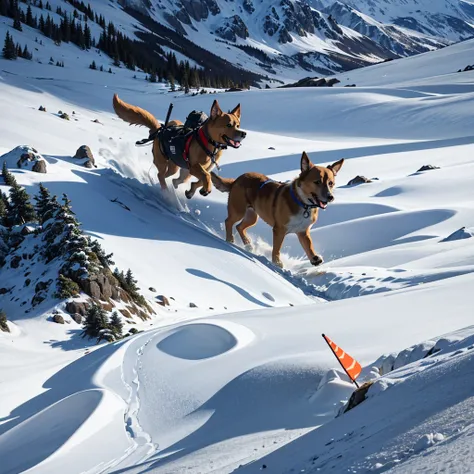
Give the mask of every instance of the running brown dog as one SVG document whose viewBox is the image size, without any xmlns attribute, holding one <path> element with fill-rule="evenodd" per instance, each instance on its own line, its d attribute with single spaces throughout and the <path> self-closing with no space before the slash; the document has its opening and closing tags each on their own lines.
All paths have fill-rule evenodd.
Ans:
<svg viewBox="0 0 474 474">
<path fill-rule="evenodd" d="M 289 183 L 282 183 L 276 182 L 259 173 L 246 173 L 235 179 L 222 178 L 211 172 L 212 180 L 215 187 L 222 192 L 229 192 L 228 207 L 228 216 L 225 222 L 227 242 L 233 242 L 233 225 L 240 221 L 236 228 L 245 246 L 252 245 L 246 231 L 255 225 L 260 217 L 273 228 L 273 243 L 272 262 L 282 268 L 280 254 L 285 236 L 290 233 L 296 233 L 312 265 L 320 265 L 323 261 L 322 257 L 315 253 L 310 233 L 310 227 L 317 221 L 319 209 L 326 209 L 328 204 L 334 200 L 333 191 L 335 184 L 335 177 L 344 163 L 344 158 L 326 167 L 314 166 L 304 151 L 301 158 L 301 173 L 296 179 Z"/>
<path fill-rule="evenodd" d="M 202 127 L 201 133 L 195 135 L 190 142 L 187 159 L 189 168 L 180 168 L 166 157 L 162 151 L 157 137 L 153 142 L 153 161 L 158 171 L 158 177 L 162 190 L 167 190 L 166 178 L 174 175 L 180 170 L 180 176 L 172 181 L 175 188 L 189 180 L 193 176 L 199 180 L 192 183 L 190 188 L 185 194 L 188 199 L 192 198 L 198 188 L 202 188 L 199 193 L 205 196 L 211 192 L 211 180 L 209 172 L 219 160 L 223 150 L 228 146 L 238 149 L 247 132 L 240 130 L 241 107 L 239 103 L 230 113 L 224 113 L 219 106 L 218 101 L 214 100 L 211 108 L 210 117 Z M 118 95 L 114 93 L 113 102 L 114 110 L 119 117 L 130 124 L 147 127 L 152 133 L 158 130 L 161 126 L 158 120 L 149 112 L 139 107 L 128 104 L 121 100 Z M 183 124 L 179 120 L 169 121 L 170 126 Z"/>
</svg>

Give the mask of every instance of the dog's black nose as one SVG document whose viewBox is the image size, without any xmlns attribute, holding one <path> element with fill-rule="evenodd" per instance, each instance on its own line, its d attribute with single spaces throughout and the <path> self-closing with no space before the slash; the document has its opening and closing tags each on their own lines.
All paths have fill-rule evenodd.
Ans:
<svg viewBox="0 0 474 474">
<path fill-rule="evenodd" d="M 246 132 L 242 131 L 240 133 L 243 139 L 244 138 L 245 138 L 247 134 Z"/>
<path fill-rule="evenodd" d="M 327 198 L 328 202 L 330 202 L 334 201 L 334 196 L 330 195 L 328 195 Z"/>
</svg>

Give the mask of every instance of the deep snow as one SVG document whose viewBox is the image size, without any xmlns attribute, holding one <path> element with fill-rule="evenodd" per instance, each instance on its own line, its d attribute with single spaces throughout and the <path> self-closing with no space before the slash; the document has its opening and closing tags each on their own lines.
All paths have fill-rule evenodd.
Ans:
<svg viewBox="0 0 474 474">
<path fill-rule="evenodd" d="M 472 238 L 446 239 L 462 227 L 473 228 L 473 102 L 472 73 L 449 75 L 445 63 L 472 62 L 467 42 L 436 52 L 358 71 L 357 88 L 273 90 L 187 97 L 166 93 L 162 86 L 142 83 L 119 73 L 114 76 L 87 70 L 72 77 L 71 69 L 0 60 L 0 154 L 22 143 L 34 146 L 48 161 L 48 174 L 41 175 L 25 170 L 13 170 L 17 180 L 33 194 L 40 180 L 55 193 L 67 192 L 86 232 L 99 238 L 121 268 L 132 268 L 147 299 L 162 294 L 176 298 L 168 309 L 156 305 L 157 317 L 140 327 L 150 330 L 120 342 L 89 348 L 79 338 L 80 327 L 74 322 L 61 326 L 47 320 L 48 312 L 25 316 L 13 302 L 3 301 L 13 333 L 0 333 L 0 456 L 3 472 L 174 472 L 260 472 L 265 464 L 270 472 L 395 472 L 451 470 L 472 465 L 470 455 L 458 456 L 469 448 L 472 383 L 472 291 L 474 263 Z M 316 164 L 327 164 L 343 157 L 347 159 L 337 179 L 336 199 L 311 232 L 316 246 L 327 262 L 319 268 L 309 266 L 295 238 L 286 239 L 283 262 L 290 273 L 278 272 L 266 260 L 270 250 L 270 229 L 261 223 L 252 231 L 254 254 L 223 242 L 221 225 L 226 214 L 226 197 L 215 190 L 207 197 L 186 201 L 181 188 L 168 203 L 158 190 L 149 148 L 136 148 L 133 142 L 146 136 L 148 131 L 129 127 L 112 114 L 111 99 L 115 91 L 125 100 L 145 107 L 163 120 L 170 100 L 175 104 L 174 115 L 182 119 L 193 108 L 207 111 L 216 97 L 224 110 L 242 104 L 242 125 L 249 133 L 241 149 L 224 152 L 221 175 L 234 177 L 245 171 L 258 171 L 280 181 L 295 177 L 303 149 Z M 323 331 L 364 365 L 362 380 L 378 377 L 365 402 L 347 414 L 336 416 L 353 391 L 321 337 Z M 99 168 L 88 171 L 70 158 L 83 143 L 92 147 Z M 397 369 L 379 378 L 372 366 L 389 366 L 398 356 Z M 356 174 L 379 179 L 357 186 L 345 186 Z M 72 114 L 69 123 L 55 115 L 59 109 Z M 422 358 L 435 343 L 441 351 Z M 441 168 L 417 173 L 427 163 Z M 111 201 L 117 197 L 130 211 Z M 390 82 L 383 74 L 397 75 Z"/>
</svg>

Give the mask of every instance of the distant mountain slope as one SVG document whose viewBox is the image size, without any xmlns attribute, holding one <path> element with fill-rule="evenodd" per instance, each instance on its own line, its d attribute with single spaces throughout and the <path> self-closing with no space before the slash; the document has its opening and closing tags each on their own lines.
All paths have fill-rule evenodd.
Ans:
<svg viewBox="0 0 474 474">
<path fill-rule="evenodd" d="M 170 75 L 182 85 L 193 75 L 193 85 L 227 87 L 231 84 L 247 84 L 258 85 L 287 83 L 309 75 L 330 75 L 382 62 L 387 59 L 408 56 L 440 48 L 474 35 L 474 5 L 460 0 L 435 1 L 395 0 L 379 2 L 372 1 L 304 0 L 205 0 L 95 0 L 90 8 L 95 12 L 87 20 L 86 4 L 75 0 L 52 0 L 46 3 L 33 2 L 31 10 L 34 17 L 50 15 L 52 21 L 58 24 L 67 17 L 70 23 L 89 25 L 93 46 L 108 54 L 111 60 L 104 66 L 133 65 L 159 79 L 169 79 Z M 109 22 L 114 25 L 115 37 L 118 32 L 139 43 L 127 42 L 127 53 L 101 38 L 103 29 L 109 37 Z M 7 3 L 3 3 L 0 12 L 4 27 L 13 26 L 13 18 Z M 187 61 L 198 70 L 186 72 L 171 62 L 170 54 L 175 54 L 177 61 Z M 83 56 L 92 61 L 92 47 L 79 45 L 78 58 Z M 22 24 L 26 24 L 27 3 L 18 3 L 23 15 Z"/>
<path fill-rule="evenodd" d="M 165 24 L 204 47 L 244 68 L 259 72 L 263 69 L 271 77 L 291 74 L 288 69 L 314 71 L 324 74 L 329 70 L 337 72 L 399 56 L 406 56 L 428 51 L 474 36 L 474 16 L 472 4 L 459 0 L 436 1 L 388 0 L 377 2 L 370 0 L 357 1 L 315 0 L 308 2 L 301 0 L 282 0 L 278 2 L 246 0 L 205 0 L 198 2 L 187 0 L 121 0 L 121 3 L 153 17 L 157 22 Z M 243 56 L 238 53 L 242 50 L 249 54 Z"/>
</svg>

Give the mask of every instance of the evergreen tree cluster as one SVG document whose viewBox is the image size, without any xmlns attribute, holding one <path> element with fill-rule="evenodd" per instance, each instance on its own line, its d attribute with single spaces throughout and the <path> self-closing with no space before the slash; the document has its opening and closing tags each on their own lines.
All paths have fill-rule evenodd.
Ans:
<svg viewBox="0 0 474 474">
<path fill-rule="evenodd" d="M 34 57 L 28 49 L 26 44 L 23 49 L 19 43 L 15 44 L 14 40 L 11 34 L 7 31 L 4 42 L 4 46 L 2 51 L 4 59 L 13 60 L 17 59 L 18 57 L 30 60 Z"/>
<path fill-rule="evenodd" d="M 124 271 L 120 271 L 116 268 L 113 273 L 114 276 L 118 281 L 120 285 L 131 297 L 134 302 L 140 305 L 146 306 L 146 301 L 144 297 L 139 293 L 140 288 L 138 288 L 137 283 L 130 268 L 124 275 Z"/>
<path fill-rule="evenodd" d="M 8 247 L 4 241 L 4 230 L 28 223 L 38 223 L 37 235 L 41 236 L 44 246 L 40 253 L 47 263 L 57 258 L 63 259 L 64 263 L 59 270 L 54 297 L 65 300 L 81 293 L 77 278 L 84 278 L 104 270 L 109 270 L 114 264 L 112 253 L 107 254 L 98 241 L 84 235 L 71 206 L 71 202 L 65 193 L 60 201 L 41 183 L 38 192 L 34 198 L 35 204 L 33 205 L 26 190 L 19 185 L 4 162 L 1 175 L 5 183 L 10 187 L 9 196 L 0 191 L 0 267 L 4 262 L 3 258 L 8 252 Z M 92 303 L 88 309 L 84 325 L 83 337 L 95 338 L 113 341 L 122 338 L 123 324 L 120 315 L 115 311 L 109 319 L 105 310 L 98 304 Z M 125 274 L 115 268 L 114 274 L 120 285 L 137 304 L 147 305 L 146 300 L 139 293 L 137 282 L 130 268 Z M 6 327 L 6 318 L 0 311 L 0 330 L 3 323 Z"/>
<path fill-rule="evenodd" d="M 83 27 L 81 22 L 76 19 L 73 14 L 72 16 L 65 13 L 61 19 L 59 25 L 55 23 L 49 13 L 48 14 L 45 19 L 42 14 L 39 19 L 37 28 L 47 37 L 52 39 L 56 44 L 60 44 L 61 42 L 72 43 L 84 50 L 88 50 L 95 46 L 95 41 L 92 36 L 90 28 L 86 23 Z"/>
<path fill-rule="evenodd" d="M 113 312 L 110 321 L 105 310 L 99 305 L 93 302 L 87 309 L 82 337 L 97 338 L 99 343 L 103 339 L 110 342 L 122 338 L 123 334 L 123 324 L 120 317 L 116 311 Z"/>
<path fill-rule="evenodd" d="M 4 163 L 2 169 L 2 177 L 6 185 L 10 186 L 9 197 L 0 192 L 0 224 L 6 227 L 10 228 L 14 226 L 21 225 L 28 223 L 36 222 L 37 216 L 28 194 L 25 189 L 18 184 L 15 178 L 8 169 L 5 162 Z"/>
<path fill-rule="evenodd" d="M 137 67 L 145 72 L 149 82 L 168 81 L 173 91 L 178 82 L 187 93 L 190 88 L 210 87 L 225 88 L 235 86 L 234 82 L 224 75 L 217 75 L 213 72 L 195 67 L 191 67 L 188 61 L 178 61 L 174 52 L 165 53 L 159 44 L 149 48 L 143 41 L 132 40 L 117 29 L 114 23 L 106 21 L 103 15 L 99 15 L 93 11 L 90 2 L 86 5 L 83 1 L 71 0 L 65 0 L 74 7 L 72 14 L 57 5 L 55 13 L 61 16 L 60 24 L 56 24 L 51 14 L 51 5 L 40 0 L 34 0 L 27 4 L 26 12 L 19 5 L 19 0 L 0 0 L 0 15 L 8 16 L 13 19 L 15 29 L 22 31 L 22 24 L 40 30 L 46 37 L 51 38 L 57 45 L 62 42 L 73 43 L 85 51 L 96 47 L 112 58 L 114 66 L 119 67 L 123 63 L 129 69 L 134 71 Z M 7 31 L 3 53 L 5 59 L 14 59 L 21 57 L 32 60 L 32 55 L 26 47 L 22 48 L 15 44 L 11 35 Z M 98 43 L 93 37 L 88 22 L 96 22 L 102 29 Z M 46 11 L 46 15 L 34 16 L 30 3 L 38 8 Z M 102 65 L 99 69 L 93 61 L 89 68 L 104 70 Z M 57 62 L 56 66 L 64 66 L 64 63 Z M 113 73 L 109 67 L 108 72 Z"/>
</svg>

